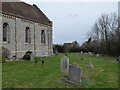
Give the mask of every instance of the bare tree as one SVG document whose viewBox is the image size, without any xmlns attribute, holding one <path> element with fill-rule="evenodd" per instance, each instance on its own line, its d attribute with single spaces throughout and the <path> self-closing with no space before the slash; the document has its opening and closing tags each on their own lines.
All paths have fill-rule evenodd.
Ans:
<svg viewBox="0 0 120 90">
<path fill-rule="evenodd" d="M 88 34 L 88 36 L 93 38 L 93 39 L 99 43 L 99 44 L 98 44 L 100 48 L 100 42 L 102 44 L 101 46 L 105 45 L 104 46 L 104 50 L 103 48 L 104 52 L 106 51 L 106 53 L 109 52 L 111 46 L 112 47 L 111 45 L 110 47 L 110 43 L 112 45 L 112 41 L 114 41 L 113 43 L 116 43 L 119 47 L 120 45 L 119 41 L 120 43 L 120 30 L 119 28 L 120 24 L 118 27 L 118 17 L 116 13 L 115 12 L 113 13 L 109 14 L 111 15 L 106 14 L 102 14 L 100 18 L 98 20 L 94 25 L 92 29 Z M 115 48 L 116 48 L 118 47 L 113 47 Z"/>
</svg>

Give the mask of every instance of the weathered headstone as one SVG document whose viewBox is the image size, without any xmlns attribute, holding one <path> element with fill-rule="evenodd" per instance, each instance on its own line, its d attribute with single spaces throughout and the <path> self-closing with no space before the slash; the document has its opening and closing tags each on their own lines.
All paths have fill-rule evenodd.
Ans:
<svg viewBox="0 0 120 90">
<path fill-rule="evenodd" d="M 63 73 L 68 74 L 69 66 L 69 58 L 66 56 L 65 56 L 61 58 L 61 72 L 65 72 Z"/>
<path fill-rule="evenodd" d="M 68 82 L 79 85 L 81 84 L 81 79 L 82 69 L 77 66 L 78 65 L 72 64 L 70 65 L 69 66 L 68 78 Z"/>
<path fill-rule="evenodd" d="M 92 52 L 88 52 L 88 54 L 90 57 L 93 56 Z"/>
<path fill-rule="evenodd" d="M 108 61 L 110 59 L 106 58 L 103 58 L 103 60 Z"/>
<path fill-rule="evenodd" d="M 55 54 L 55 56 L 59 55 L 58 51 L 56 49 Z"/>
<path fill-rule="evenodd" d="M 30 59 L 30 61 L 34 61 L 34 59 L 35 55 L 33 54 L 31 54 Z"/>
<path fill-rule="evenodd" d="M 88 63 L 87 68 L 94 68 L 94 67 L 91 61 L 91 57 L 89 57 L 89 65 Z"/>
<path fill-rule="evenodd" d="M 88 53 L 83 53 L 86 55 L 88 55 Z"/>
<path fill-rule="evenodd" d="M 93 64 L 91 63 L 90 62 L 87 66 L 87 68 L 94 68 Z"/>
<path fill-rule="evenodd" d="M 79 52 L 82 54 L 83 54 L 83 51 Z"/>
<path fill-rule="evenodd" d="M 100 57 L 100 54 L 96 54 L 96 57 Z"/>
</svg>

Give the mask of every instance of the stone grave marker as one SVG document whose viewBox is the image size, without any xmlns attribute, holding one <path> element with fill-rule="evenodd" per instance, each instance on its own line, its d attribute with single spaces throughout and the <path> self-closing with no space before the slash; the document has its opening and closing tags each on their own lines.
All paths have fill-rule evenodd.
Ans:
<svg viewBox="0 0 120 90">
<path fill-rule="evenodd" d="M 87 68 L 94 68 L 94 67 L 91 61 L 91 55 L 89 58 L 89 65 L 88 63 Z"/>
<path fill-rule="evenodd" d="M 93 53 L 92 52 L 88 52 L 88 54 L 91 58 L 93 55 Z"/>
<path fill-rule="evenodd" d="M 58 51 L 56 49 L 55 54 L 55 56 L 59 55 Z"/>
<path fill-rule="evenodd" d="M 83 53 L 86 55 L 88 55 L 88 53 Z"/>
<path fill-rule="evenodd" d="M 35 55 L 33 54 L 31 54 L 30 59 L 30 61 L 34 61 L 34 59 Z"/>
<path fill-rule="evenodd" d="M 77 66 L 78 65 L 72 64 L 70 65 L 69 66 L 68 79 L 67 81 L 74 84 L 80 85 L 81 83 L 81 79 L 82 69 Z"/>
<path fill-rule="evenodd" d="M 106 58 L 103 58 L 103 60 L 108 61 L 110 59 Z"/>
<path fill-rule="evenodd" d="M 100 54 L 96 54 L 96 57 L 100 57 Z"/>
<path fill-rule="evenodd" d="M 67 75 L 68 74 L 69 66 L 69 58 L 66 56 L 65 56 L 61 58 L 61 72 L 63 72 Z"/>
<path fill-rule="evenodd" d="M 83 51 L 79 52 L 82 54 L 83 54 Z"/>
</svg>

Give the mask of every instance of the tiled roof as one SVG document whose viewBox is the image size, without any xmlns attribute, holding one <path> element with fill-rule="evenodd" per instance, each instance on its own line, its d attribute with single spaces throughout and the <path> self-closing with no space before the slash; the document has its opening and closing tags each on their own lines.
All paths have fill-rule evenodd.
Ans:
<svg viewBox="0 0 120 90">
<path fill-rule="evenodd" d="M 16 16 L 17 17 L 28 19 L 39 23 L 46 24 L 51 26 L 52 24 L 52 23 L 42 11 L 35 5 L 31 5 L 24 2 L 2 2 L 2 13 L 3 13 Z"/>
</svg>

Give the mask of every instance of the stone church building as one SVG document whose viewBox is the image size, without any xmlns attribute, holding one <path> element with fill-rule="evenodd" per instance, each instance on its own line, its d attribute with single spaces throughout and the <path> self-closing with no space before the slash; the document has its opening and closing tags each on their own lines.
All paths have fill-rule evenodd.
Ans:
<svg viewBox="0 0 120 90">
<path fill-rule="evenodd" d="M 14 57 L 15 56 L 19 58 L 23 57 L 26 51 L 31 51 L 37 56 L 51 56 L 53 55 L 52 42 L 52 21 L 50 21 L 46 15 L 35 5 L 30 5 L 24 2 L 1 2 L 0 6 L 0 8 L 2 3 L 2 7 L 0 10 L 0 20 L 2 17 L 2 21 L 0 23 L 2 26 L 0 32 L 0 39 L 2 43 L 2 47 L 7 48 L 10 52 L 10 57 Z"/>
</svg>

